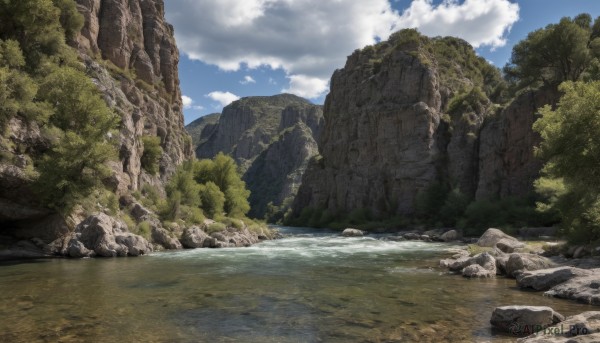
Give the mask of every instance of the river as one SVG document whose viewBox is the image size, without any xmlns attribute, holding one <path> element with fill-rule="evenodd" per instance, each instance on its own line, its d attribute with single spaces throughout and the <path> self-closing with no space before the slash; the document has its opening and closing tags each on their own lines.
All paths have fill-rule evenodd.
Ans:
<svg viewBox="0 0 600 343">
<path fill-rule="evenodd" d="M 505 305 L 548 305 L 566 316 L 592 309 L 587 306 L 543 296 L 539 293 L 517 290 L 514 280 L 502 278 L 479 280 L 468 280 L 436 268 L 438 261 L 454 245 L 413 241 L 393 242 L 380 235 L 358 238 L 343 238 L 337 233 L 310 229 L 280 228 L 287 238 L 261 243 L 249 248 L 219 249 L 202 249 L 155 253 L 137 258 L 93 259 L 78 260 L 60 259 L 0 263 L 0 342 L 414 342 L 498 342 L 515 340 L 491 331 L 489 319 L 494 307 Z"/>
</svg>

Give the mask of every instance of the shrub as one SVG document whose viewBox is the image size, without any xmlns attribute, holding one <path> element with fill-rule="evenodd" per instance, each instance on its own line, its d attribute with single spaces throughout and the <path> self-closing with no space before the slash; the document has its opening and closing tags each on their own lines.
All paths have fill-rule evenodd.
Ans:
<svg viewBox="0 0 600 343">
<path fill-rule="evenodd" d="M 206 227 L 206 233 L 209 234 L 216 232 L 220 232 L 225 230 L 226 229 L 226 225 L 222 223 L 215 222 L 210 224 Z"/>
<path fill-rule="evenodd" d="M 161 141 L 160 137 L 154 136 L 142 136 L 143 148 L 143 153 L 141 161 L 142 168 L 152 175 L 156 175 L 159 171 L 159 161 L 162 156 L 163 152 L 161 145 Z"/>
<path fill-rule="evenodd" d="M 202 207 L 205 213 L 211 218 L 213 218 L 218 215 L 222 215 L 224 211 L 225 200 L 225 196 L 216 184 L 210 181 L 200 187 L 200 195 L 202 203 Z"/>
</svg>

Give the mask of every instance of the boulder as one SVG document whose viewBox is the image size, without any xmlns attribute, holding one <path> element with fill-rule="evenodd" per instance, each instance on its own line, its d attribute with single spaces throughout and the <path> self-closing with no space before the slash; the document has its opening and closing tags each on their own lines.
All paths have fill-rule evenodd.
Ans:
<svg viewBox="0 0 600 343">
<path fill-rule="evenodd" d="M 456 241 L 459 237 L 458 231 L 454 230 L 451 230 L 444 233 L 440 236 L 440 240 L 447 242 Z"/>
<path fill-rule="evenodd" d="M 67 255 L 71 257 L 78 258 L 91 257 L 95 255 L 95 252 L 88 249 L 85 246 L 82 242 L 76 239 L 71 239 L 68 244 L 67 249 Z"/>
<path fill-rule="evenodd" d="M 196 226 L 193 227 L 185 229 L 180 240 L 183 246 L 183 247 L 191 249 L 196 248 L 203 248 L 204 240 L 209 237 L 203 230 Z"/>
<path fill-rule="evenodd" d="M 478 264 L 473 264 L 466 267 L 462 270 L 462 274 L 464 277 L 475 278 L 483 278 L 492 277 L 496 275 L 495 270 L 495 268 L 493 273 Z"/>
<path fill-rule="evenodd" d="M 467 256 L 463 256 L 456 259 L 454 259 L 446 260 L 447 263 L 445 263 L 446 266 L 449 270 L 454 271 L 460 271 L 470 264 L 470 258 Z"/>
<path fill-rule="evenodd" d="M 66 255 L 73 257 L 84 257 L 99 256 L 103 257 L 130 256 L 137 256 L 145 254 L 152 251 L 152 246 L 142 237 L 128 232 L 125 224 L 103 213 L 101 213 L 90 216 L 78 225 L 70 236 L 66 248 L 58 248 L 60 241 L 56 241 L 50 244 L 50 249 L 62 252 Z"/>
<path fill-rule="evenodd" d="M 175 250 L 183 248 L 180 242 L 174 237 L 172 237 L 168 231 L 161 227 L 156 225 L 152 225 L 151 234 L 152 240 L 156 243 L 162 245 L 166 249 L 171 249 Z"/>
<path fill-rule="evenodd" d="M 591 270 L 590 276 L 583 276 L 572 278 L 569 280 L 553 287 L 549 291 L 545 292 L 546 295 L 561 298 L 573 300 L 584 303 L 594 305 L 600 305 L 600 269 Z"/>
<path fill-rule="evenodd" d="M 494 309 L 490 322 L 494 327 L 500 330 L 516 336 L 522 336 L 536 332 L 540 330 L 556 324 L 564 320 L 564 317 L 549 307 L 543 306 L 503 306 Z"/>
<path fill-rule="evenodd" d="M 562 267 L 554 268 L 523 272 L 517 276 L 517 284 L 523 288 L 532 288 L 539 291 L 546 291 L 553 287 L 576 277 L 589 276 L 592 272 L 588 270 L 572 267 Z"/>
<path fill-rule="evenodd" d="M 590 311 L 575 315 L 567 318 L 559 324 L 549 327 L 544 330 L 524 338 L 518 340 L 519 343 L 584 343 L 600 342 L 600 311 Z"/>
<path fill-rule="evenodd" d="M 471 265 L 476 264 L 480 266 L 484 269 L 491 273 L 493 275 L 497 274 L 496 273 L 496 263 L 495 259 L 490 253 L 486 252 L 479 254 L 471 258 L 470 257 L 469 264 Z"/>
<path fill-rule="evenodd" d="M 352 228 L 347 228 L 342 232 L 342 236 L 347 237 L 362 237 L 364 234 L 364 232 L 360 230 Z"/>
<path fill-rule="evenodd" d="M 525 248 L 526 244 L 515 239 L 508 239 L 504 238 L 497 242 L 495 246 L 500 250 L 505 253 L 512 253 L 519 249 Z"/>
<path fill-rule="evenodd" d="M 516 277 L 520 273 L 527 271 L 531 271 L 550 268 L 555 267 L 555 265 L 552 261 L 545 257 L 533 254 L 521 253 L 514 253 L 510 255 L 506 264 L 506 272 L 507 276 L 512 277 Z"/>
<path fill-rule="evenodd" d="M 490 228 L 481 236 L 477 242 L 477 245 L 484 247 L 494 247 L 499 241 L 503 240 L 519 241 L 513 237 L 506 234 L 500 230 L 494 228 Z"/>
<path fill-rule="evenodd" d="M 402 236 L 407 240 L 417 240 L 421 239 L 421 235 L 420 235 L 416 233 L 407 233 Z"/>
<path fill-rule="evenodd" d="M 145 218 L 152 213 L 151 211 L 145 208 L 142 204 L 135 202 L 134 201 L 132 208 L 130 212 L 134 219 L 139 222 L 140 221 L 144 220 L 144 218 Z"/>
</svg>

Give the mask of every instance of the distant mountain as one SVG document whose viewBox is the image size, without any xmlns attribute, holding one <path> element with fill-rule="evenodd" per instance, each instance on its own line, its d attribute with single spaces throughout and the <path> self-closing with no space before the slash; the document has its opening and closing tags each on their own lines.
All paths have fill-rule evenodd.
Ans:
<svg viewBox="0 0 600 343">
<path fill-rule="evenodd" d="M 318 154 L 317 143 L 324 122 L 322 106 L 315 105 L 305 99 L 289 94 L 282 94 L 273 96 L 246 97 L 234 102 L 225 108 L 214 126 L 210 121 L 215 120 L 216 115 L 197 123 L 192 123 L 186 127 L 198 145 L 196 152 L 197 158 L 211 158 L 220 152 L 226 153 L 234 158 L 239 165 L 251 194 L 250 200 L 252 209 L 249 215 L 260 218 L 264 217 L 269 203 L 279 207 L 289 197 L 288 203 L 295 195 L 308 161 L 313 156 Z"/>
</svg>

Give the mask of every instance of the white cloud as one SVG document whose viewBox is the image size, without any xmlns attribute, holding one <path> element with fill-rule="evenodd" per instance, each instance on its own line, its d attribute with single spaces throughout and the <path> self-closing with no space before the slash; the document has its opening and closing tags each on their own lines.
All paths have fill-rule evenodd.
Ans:
<svg viewBox="0 0 600 343">
<path fill-rule="evenodd" d="M 289 93 L 297 95 L 301 97 L 310 98 L 316 98 L 326 92 L 329 88 L 329 81 L 318 78 L 310 77 L 303 75 L 292 75 L 287 78 L 290 79 L 290 87 L 286 89 L 282 89 L 282 93 Z"/>
<path fill-rule="evenodd" d="M 188 109 L 191 108 L 193 103 L 194 103 L 193 99 L 185 95 L 182 95 L 182 101 L 183 107 L 184 109 Z"/>
<path fill-rule="evenodd" d="M 277 85 L 277 81 L 271 77 L 270 77 L 268 81 L 269 84 L 273 85 Z"/>
<path fill-rule="evenodd" d="M 197 110 L 204 110 L 205 108 L 204 106 L 200 105 L 199 105 L 192 106 L 192 109 Z"/>
<path fill-rule="evenodd" d="M 251 76 L 247 75 L 246 75 L 243 80 L 240 81 L 240 84 L 245 85 L 247 85 L 251 83 L 256 83 L 256 82 Z"/>
<path fill-rule="evenodd" d="M 230 92 L 213 91 L 205 96 L 219 103 L 224 107 L 237 100 L 241 98 L 240 97 Z"/>
<path fill-rule="evenodd" d="M 463 38 L 475 46 L 497 47 L 506 44 L 506 34 L 514 22 L 518 21 L 519 6 L 507 0 L 444 0 L 440 5 L 433 5 L 432 0 L 414 0 L 406 10 L 400 14 L 392 8 L 389 0 L 232 0 L 170 0 L 165 2 L 168 20 L 175 25 L 176 38 L 180 49 L 191 58 L 215 65 L 226 71 L 236 71 L 243 67 L 252 69 L 264 66 L 283 69 L 290 81 L 287 90 L 298 95 L 309 94 L 317 97 L 328 91 L 323 86 L 336 68 L 343 67 L 346 57 L 356 49 L 375 42 L 379 39 L 387 39 L 391 33 L 406 27 L 415 27 L 428 36 L 453 35 Z M 309 84 L 323 92 L 309 91 L 305 86 Z"/>
<path fill-rule="evenodd" d="M 449 36 L 456 36 L 464 39 L 476 47 L 485 45 L 493 48 L 504 46 L 506 42 L 505 34 L 519 18 L 519 5 L 506 0 L 464 0 L 463 4 L 455 0 L 446 0 L 437 6 L 433 5 L 431 0 L 413 0 L 410 7 L 403 12 L 398 22 L 399 27 L 416 27 L 424 34 L 432 36 L 442 35 Z"/>
</svg>

